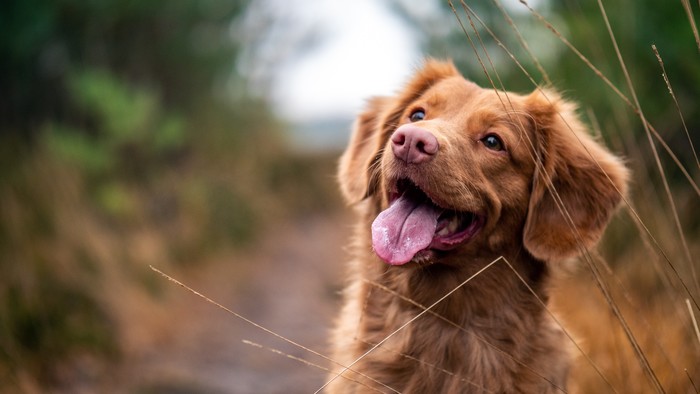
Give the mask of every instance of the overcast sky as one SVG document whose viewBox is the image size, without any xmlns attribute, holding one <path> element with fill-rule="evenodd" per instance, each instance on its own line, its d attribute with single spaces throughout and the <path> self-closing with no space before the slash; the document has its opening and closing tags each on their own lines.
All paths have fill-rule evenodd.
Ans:
<svg viewBox="0 0 700 394">
<path fill-rule="evenodd" d="M 355 0 L 351 2 L 343 2 L 335 0 L 266 0 L 268 5 L 267 12 L 276 14 L 284 20 L 273 34 L 268 48 L 261 44 L 256 48 L 267 63 L 276 63 L 273 82 L 263 81 L 277 108 L 282 116 L 295 122 L 304 122 L 321 118 L 340 117 L 351 117 L 359 111 L 365 99 L 374 95 L 385 95 L 394 93 L 422 61 L 414 31 L 388 9 L 387 2 L 379 0 Z M 295 54 L 295 48 L 284 48 L 291 42 L 295 45 L 292 35 L 295 26 L 310 29 L 316 34 L 312 46 L 302 47 Z M 258 65 L 256 70 L 247 70 L 247 74 L 259 72 L 258 78 L 268 79 L 270 70 L 264 70 Z M 278 59 L 290 54 L 290 59 Z"/>
</svg>

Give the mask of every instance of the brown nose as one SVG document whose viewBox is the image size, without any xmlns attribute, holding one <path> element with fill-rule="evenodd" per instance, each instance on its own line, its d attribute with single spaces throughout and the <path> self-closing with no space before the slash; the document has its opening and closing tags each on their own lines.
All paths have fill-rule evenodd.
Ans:
<svg viewBox="0 0 700 394">
<path fill-rule="evenodd" d="M 391 137 L 392 149 L 395 156 L 399 159 L 407 163 L 417 164 L 429 161 L 438 152 L 439 144 L 436 137 L 433 134 L 426 130 L 411 124 L 407 124 L 398 128 Z"/>
</svg>

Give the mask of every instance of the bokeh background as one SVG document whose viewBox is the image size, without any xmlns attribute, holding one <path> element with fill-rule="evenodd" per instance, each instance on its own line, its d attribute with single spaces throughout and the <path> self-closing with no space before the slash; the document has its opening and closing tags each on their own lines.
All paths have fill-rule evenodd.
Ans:
<svg viewBox="0 0 700 394">
<path fill-rule="evenodd" d="M 165 279 L 149 267 L 156 267 L 259 325 L 321 354 L 328 354 L 327 332 L 339 304 L 351 214 L 339 199 L 334 178 L 336 160 L 348 138 L 352 121 L 367 96 L 393 93 L 426 55 L 453 59 L 467 77 L 483 85 L 525 92 L 550 84 L 581 103 L 581 116 L 614 151 L 624 156 L 634 173 L 630 198 L 609 229 L 595 259 L 582 262 L 556 283 L 553 309 L 579 348 L 571 383 L 572 392 L 697 392 L 700 387 L 700 337 L 691 317 L 698 317 L 700 236 L 699 137 L 700 42 L 696 26 L 700 4 L 685 0 L 533 1 L 496 0 L 467 4 L 456 1 L 152 0 L 4 0 L 0 8 L 0 392 L 17 393 L 270 393 L 313 392 L 324 383 L 328 361 L 249 323 Z M 628 72 L 623 71 L 606 23 L 606 17 Z M 663 68 L 652 49 L 654 43 L 663 61 Z M 645 131 L 642 117 L 654 127 Z"/>
</svg>

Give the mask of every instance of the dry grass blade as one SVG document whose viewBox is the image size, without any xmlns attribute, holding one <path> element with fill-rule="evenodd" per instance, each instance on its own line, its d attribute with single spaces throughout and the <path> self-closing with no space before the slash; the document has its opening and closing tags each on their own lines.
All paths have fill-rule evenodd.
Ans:
<svg viewBox="0 0 700 394">
<path fill-rule="evenodd" d="M 629 289 L 624 284 L 616 275 L 608 263 L 595 251 L 591 251 L 590 254 L 593 259 L 599 264 L 603 266 L 611 278 L 616 281 L 617 287 L 620 290 L 623 297 L 627 304 L 637 309 L 642 308 L 634 300 Z M 659 352 L 669 364 L 673 364 L 671 359 L 657 338 L 653 338 L 653 343 L 656 345 Z M 651 322 L 643 315 L 637 317 L 647 329 L 651 331 L 652 327 Z"/>
<path fill-rule="evenodd" d="M 496 91 L 496 86 L 490 75 L 479 54 L 478 50 L 462 21 L 456 9 L 453 4 L 452 0 L 448 0 L 448 3 L 453 13 L 456 17 L 462 31 L 468 39 L 471 46 L 483 70 L 485 75 L 489 81 Z M 462 2 L 463 6 L 466 7 L 466 5 Z"/>
<path fill-rule="evenodd" d="M 483 70 L 497 94 L 499 93 L 493 81 L 489 75 L 483 62 L 470 36 L 467 32 L 459 16 L 451 1 L 448 2 L 463 31 L 469 40 L 470 44 L 476 55 L 478 60 L 481 65 Z M 613 391 L 617 392 L 611 383 L 593 361 L 580 347 L 575 341 L 572 336 L 568 334 L 568 333 L 558 321 L 550 311 L 550 314 L 564 331 L 568 337 L 590 364 Z M 567 210 L 563 203 L 560 199 L 558 193 L 549 180 L 547 186 L 555 198 L 556 205 L 562 214 L 567 220 L 572 231 L 576 231 L 573 225 L 573 222 L 570 217 Z M 613 303 L 612 299 L 609 294 L 598 272 L 594 270 L 591 270 L 596 278 L 598 284 L 601 288 L 604 294 L 609 301 L 609 302 Z M 471 25 L 481 42 L 480 36 L 476 32 L 476 28 L 473 23 L 472 19 L 470 15 L 473 14 L 478 20 L 478 16 L 466 5 L 466 3 L 462 0 L 461 3 L 469 19 Z M 531 141 L 529 141 L 532 150 L 531 154 L 533 155 L 532 157 L 536 164 L 540 162 L 537 151 Z M 506 51 L 515 62 L 519 65 L 519 63 L 503 44 L 500 43 L 500 42 L 490 30 L 486 27 L 487 30 L 491 33 L 492 37 L 498 41 L 500 46 Z M 620 314 L 618 317 L 621 321 L 622 325 L 625 326 L 624 318 L 623 320 Z M 527 72 L 525 72 L 536 87 L 537 85 Z M 547 309 L 545 304 L 540 300 L 533 291 L 532 292 L 543 305 L 545 305 L 545 309 Z M 505 102 L 498 95 L 501 100 L 502 105 L 506 108 Z M 623 199 L 625 199 L 624 195 L 618 190 Z M 521 281 L 525 281 L 516 272 Z M 510 102 L 507 93 L 505 95 L 507 100 Z M 630 340 L 634 341 L 634 337 L 632 335 Z M 494 71 L 498 77 L 498 74 L 494 68 Z M 608 178 L 613 185 L 613 181 Z M 483 48 L 483 40 L 481 43 Z M 489 52 L 486 52 L 487 57 Z M 614 310 L 619 310 L 615 307 Z M 486 25 L 480 21 L 484 26 Z M 567 122 L 562 118 L 565 123 Z M 624 201 L 629 205 L 626 200 Z M 545 170 L 542 167 L 541 170 Z M 549 176 L 547 179 L 551 179 Z M 576 238 L 580 239 L 580 236 Z M 489 59 L 490 62 L 490 56 Z M 500 83 L 500 77 L 499 80 Z"/>
<path fill-rule="evenodd" d="M 351 370 L 350 367 L 346 367 L 324 355 L 300 344 L 268 329 L 237 313 L 217 302 L 209 298 L 163 272 L 151 265 L 150 269 L 159 274 L 168 280 L 187 290 L 211 304 L 221 309 L 255 327 L 281 340 L 330 362 L 343 368 L 346 370 Z M 397 393 L 399 392 L 374 379 L 359 372 L 353 371 L 366 378 L 385 387 L 393 392 Z"/>
<path fill-rule="evenodd" d="M 477 36 L 491 66 L 500 84 L 502 91 L 500 91 L 491 78 L 470 36 L 466 30 L 457 11 L 450 0 L 449 4 L 462 30 L 467 37 L 474 52 L 481 66 L 500 102 L 504 109 L 510 115 L 509 108 L 514 111 L 515 109 L 512 103 L 498 72 L 495 67 L 480 35 L 472 19 L 474 17 L 514 62 L 529 79 L 538 90 L 546 97 L 546 93 L 542 90 L 527 71 L 508 49 L 469 6 L 462 0 L 460 2 L 469 20 L 470 25 Z M 520 118 L 518 118 L 518 128 L 527 139 L 529 144 L 531 157 L 536 164 L 541 162 L 538 151 L 535 147 L 528 134 L 524 132 L 525 128 Z M 504 95 L 508 105 L 501 96 Z"/>
<path fill-rule="evenodd" d="M 289 354 L 277 349 L 269 347 L 244 339 L 242 342 L 247 345 L 260 349 L 264 349 L 268 350 L 273 353 L 290 359 L 326 372 L 330 372 L 331 371 L 327 368 L 296 356 Z M 368 388 L 373 391 L 380 393 L 384 393 L 383 392 L 375 388 L 369 386 L 361 382 L 348 377 L 343 377 L 346 379 L 359 384 Z"/>
<path fill-rule="evenodd" d="M 600 70 L 591 63 L 589 59 L 585 56 L 569 41 L 545 18 L 531 7 L 526 0 L 519 0 L 537 19 L 571 50 L 607 85 L 611 88 L 640 119 L 646 127 L 650 129 L 653 135 L 666 151 L 683 174 L 698 196 L 700 196 L 700 189 L 688 171 L 672 150 L 653 126 L 641 114 L 638 107 L 633 104 L 628 97 L 621 92 Z"/>
<path fill-rule="evenodd" d="M 591 63 L 589 59 L 585 56 L 569 41 L 543 16 L 533 9 L 526 0 L 519 0 L 538 20 L 572 51 L 602 80 L 619 96 L 629 105 L 632 106 L 631 102 L 596 66 Z"/>
<path fill-rule="evenodd" d="M 658 392 L 665 392 L 659 382 L 649 362 L 619 307 L 615 301 L 609 288 L 590 254 L 587 249 L 580 245 L 582 256 L 594 278 L 596 285 L 601 292 L 614 315 L 619 322 L 642 367 L 649 376 Z M 566 208 L 557 193 L 553 192 L 557 207 L 575 233 L 578 240 L 582 238 L 575 227 L 573 227 L 573 222 Z M 554 190 L 553 185 L 550 189 Z"/>
<path fill-rule="evenodd" d="M 629 327 L 618 308 L 615 304 L 605 284 L 602 280 L 597 270 L 592 270 L 598 285 L 601 289 L 606 299 L 611 306 L 615 315 L 617 316 L 624 331 L 644 369 L 650 375 L 653 382 L 658 382 L 658 381 L 646 358 Z M 670 149 L 663 140 L 653 128 L 646 120 L 641 112 L 639 110 L 637 105 L 636 107 L 625 97 L 623 97 L 628 104 L 640 118 L 646 127 L 652 130 L 654 136 L 666 149 L 679 166 L 686 176 L 695 189 L 698 194 L 698 190 L 694 182 L 687 172 L 677 159 Z M 683 285 L 683 286 L 690 297 L 695 303 L 695 300 L 670 260 L 659 244 L 649 231 L 646 226 L 641 220 L 637 214 L 632 208 L 627 200 L 623 197 L 625 202 L 633 213 L 637 221 L 649 237 L 651 238 L 661 254 L 665 259 Z M 473 13 L 462 1 L 462 4 L 466 11 L 473 29 L 474 27 L 470 14 Z M 510 56 L 517 64 L 518 62 L 500 42 L 495 36 L 494 38 L 499 44 Z M 472 46 L 474 49 L 474 45 L 460 20 L 460 25 L 469 39 Z M 550 29 L 556 33 L 564 41 L 568 43 L 554 28 L 549 25 Z M 658 391 L 663 391 L 663 388 L 654 383 Z M 453 7 L 453 12 L 459 21 L 459 17 Z M 575 52 L 582 56 L 574 47 L 569 44 Z M 483 69 L 486 72 L 483 62 L 479 59 Z M 606 79 L 602 74 L 598 72 L 599 76 L 605 80 Z M 488 32 L 493 36 L 494 36 L 487 27 L 485 27 Z M 587 62 L 593 69 L 597 71 L 593 65 Z M 593 266 L 589 260 L 589 266 Z M 565 210 L 564 206 L 559 209 Z M 583 58 L 585 62 L 588 59 Z M 490 77 L 489 80 L 493 83 Z M 474 16 L 478 19 L 478 16 Z"/>
<path fill-rule="evenodd" d="M 662 75 L 678 112 L 683 127 L 698 168 L 700 168 L 700 162 L 699 160 L 687 127 L 678 102 L 674 93 L 664 66 L 663 61 L 655 45 L 652 45 L 652 50 L 656 56 L 662 70 Z M 681 240 L 685 254 L 691 268 L 691 272 L 696 286 L 700 294 L 700 282 L 698 278 L 691 254 L 682 231 L 679 220 L 676 220 L 676 224 L 681 234 Z"/>
<path fill-rule="evenodd" d="M 547 100 L 549 100 L 545 91 L 540 88 L 536 82 L 532 77 L 522 65 L 508 49 L 478 16 L 478 15 L 471 10 L 463 1 L 462 4 L 466 11 L 472 15 L 480 22 L 483 27 L 514 62 L 526 76 L 536 88 L 540 90 L 540 91 Z M 685 284 L 673 265 L 669 258 L 656 239 L 649 230 L 625 196 L 621 195 L 624 203 L 628 208 L 633 216 L 633 217 L 638 225 L 643 231 L 653 242 L 659 252 L 664 258 L 671 267 L 674 272 L 686 288 Z M 470 41 L 484 72 L 488 75 L 485 67 L 470 38 L 466 32 L 459 16 L 453 6 L 452 10 L 464 32 L 469 37 Z M 657 133 L 654 128 L 643 119 L 645 123 L 649 126 L 651 131 L 656 136 L 658 141 L 665 147 L 667 151 L 672 154 L 672 158 L 678 163 L 677 158 L 671 153 L 670 149 L 660 137 Z M 538 154 L 532 145 L 531 140 L 529 142 L 534 153 L 533 159 L 540 159 L 536 157 Z M 562 121 L 571 129 L 566 120 L 562 117 Z M 623 97 L 630 106 L 631 104 L 626 97 Z M 552 31 L 554 31 L 558 36 L 558 32 L 551 26 Z M 492 88 L 497 89 L 492 80 Z M 507 92 L 504 92 L 507 100 L 510 101 L 508 98 Z M 695 186 L 691 178 L 691 185 L 695 187 Z M 700 195 L 700 189 L 695 191 Z M 572 47 L 573 50 L 580 54 L 576 49 Z M 563 37 L 559 36 L 563 40 L 568 43 Z M 501 102 L 505 109 L 505 103 Z M 695 303 L 695 301 L 691 294 L 691 297 Z M 685 169 L 681 166 L 681 170 Z M 685 175 L 689 178 L 690 180 L 689 175 Z M 602 78 L 607 79 L 601 75 Z M 599 167 L 601 166 L 597 163 L 596 163 Z M 451 1 L 449 5 L 452 5 Z M 544 23 L 548 23 L 545 20 Z M 638 111 L 634 111 L 638 114 Z M 498 91 L 496 90 L 496 91 L 498 95 Z M 592 157 L 594 160 L 596 159 Z M 688 290 L 689 296 L 690 294 Z M 499 96 L 500 99 L 500 93 Z"/>
<path fill-rule="evenodd" d="M 460 379 L 460 381 L 468 384 L 483 392 L 494 393 L 495 392 L 466 379 L 455 373 L 451 371 L 445 369 L 439 366 L 425 361 L 405 353 L 391 349 L 384 346 L 382 349 L 404 358 L 409 359 L 413 361 L 429 367 L 446 375 L 456 377 Z M 372 346 L 376 345 L 376 344 L 361 339 L 357 339 L 366 345 Z"/>
<path fill-rule="evenodd" d="M 298 357 L 284 352 L 280 350 L 262 345 L 245 339 L 243 339 L 241 343 L 260 349 L 264 349 L 268 350 L 273 353 L 302 363 L 309 366 L 328 372 L 331 371 L 327 368 L 304 359 Z"/>
<path fill-rule="evenodd" d="M 630 76 L 623 58 L 620 51 L 604 7 L 601 0 L 598 0 L 598 4 L 612 42 L 621 67 L 636 107 L 643 121 L 643 125 L 658 169 L 669 201 L 675 223 L 689 264 L 693 268 L 693 261 L 687 243 L 672 193 L 657 151 L 644 115 Z M 697 285 L 697 278 L 695 278 L 696 283 Z"/>
<path fill-rule="evenodd" d="M 662 70 L 662 75 L 678 112 L 680 119 L 691 149 L 693 154 L 696 161 L 696 165 L 700 168 L 700 160 L 699 160 L 687 127 L 681 110 L 677 99 L 672 88 L 671 84 L 665 69 L 663 61 L 656 47 L 656 45 L 652 45 L 652 49 L 659 63 Z"/>
<path fill-rule="evenodd" d="M 700 189 L 697 185 L 684 166 L 656 130 L 642 115 L 637 107 L 633 105 L 631 101 L 599 70 L 549 22 L 529 5 L 526 0 L 519 0 L 526 8 L 558 38 L 568 47 L 602 80 L 639 116 L 644 125 L 647 127 L 673 160 L 684 175 L 698 196 L 700 196 Z M 629 208 L 635 219 L 644 230 L 652 241 L 657 250 L 661 255 L 669 266 L 686 293 L 699 310 L 700 306 L 680 274 L 660 244 L 652 234 L 637 212 L 631 206 L 628 200 L 623 195 L 623 201 Z"/>
<path fill-rule="evenodd" d="M 690 302 L 687 298 L 686 302 L 689 314 L 693 323 L 695 333 L 698 340 L 699 345 L 700 343 L 700 330 L 694 313 Z"/>
<path fill-rule="evenodd" d="M 500 88 L 505 91 L 505 86 L 493 62 L 479 31 L 474 22 L 471 15 L 477 16 L 465 2 L 465 0 L 459 0 L 467 16 L 470 25 L 479 42 L 482 49 L 495 75 L 498 80 Z M 498 88 L 494 85 L 492 80 L 492 85 L 495 91 L 498 93 Z M 514 109 L 513 105 L 509 102 L 511 109 Z M 477 51 L 475 49 L 475 54 L 479 56 Z"/>
<path fill-rule="evenodd" d="M 697 26 L 693 17 L 692 7 L 691 6 L 689 0 L 680 0 L 688 17 L 691 28 L 693 32 L 698 49 L 700 52 L 700 35 Z M 700 6 L 700 0 L 699 3 Z"/>
<path fill-rule="evenodd" d="M 644 369 L 650 376 L 656 387 L 663 391 L 648 361 L 620 310 L 616 304 L 600 273 L 590 258 L 586 253 L 585 249 L 581 248 L 584 255 L 588 257 L 586 260 L 599 288 L 610 306 L 614 314 L 619 321 L 638 358 Z M 548 188 L 554 197 L 555 202 L 559 210 L 565 218 L 570 227 L 577 235 L 577 239 L 581 239 L 566 208 L 560 198 L 558 193 L 549 180 L 548 182 Z M 463 31 L 467 37 L 482 67 L 493 87 L 497 91 L 478 53 L 474 44 L 451 1 L 448 1 Z M 484 46 L 473 22 L 471 16 L 473 12 L 462 0 L 461 3 L 468 17 L 471 26 L 475 31 L 483 47 Z M 608 380 L 591 360 L 587 357 L 589 361 L 599 374 L 614 391 L 614 389 Z M 629 203 L 618 189 L 618 192 L 629 206 Z M 497 71 L 494 68 L 494 71 L 498 77 Z M 490 59 L 487 51 L 486 56 Z M 608 178 L 612 185 L 613 181 Z M 540 160 L 535 160 L 536 164 Z M 522 3 L 527 5 L 523 0 Z M 564 41 L 564 38 L 559 35 Z M 575 48 L 572 48 L 579 53 Z M 505 103 L 502 102 L 505 108 Z"/>
<path fill-rule="evenodd" d="M 591 366 L 595 369 L 598 374 L 615 393 L 617 391 L 609 380 L 605 376 L 602 372 L 589 356 L 588 356 L 574 339 L 572 335 L 566 330 L 554 313 L 550 311 L 546 304 L 537 294 L 525 280 L 509 262 L 509 261 L 504 258 L 505 262 L 527 289 L 544 308 L 545 310 L 555 322 L 559 326 L 570 341 L 587 360 Z"/>
<path fill-rule="evenodd" d="M 514 22 L 510 16 L 502 5 L 499 0 L 492 0 L 493 2 L 499 10 L 515 33 L 520 43 L 523 48 L 528 54 L 532 60 L 538 70 L 541 74 L 544 80 L 547 85 L 552 85 L 552 82 L 548 74 L 537 58 L 532 52 L 529 46 Z M 502 45 L 499 40 L 499 45 L 503 46 Z M 491 33 L 492 37 L 494 35 Z"/>
<path fill-rule="evenodd" d="M 470 331 L 449 319 L 431 310 L 419 303 L 383 285 L 373 281 L 365 280 L 369 284 L 395 296 L 423 310 L 427 310 L 433 316 L 439 319 L 469 335 L 473 335 L 478 340 L 509 358 L 525 368 L 535 375 L 551 384 L 551 386 L 564 393 L 568 392 L 557 385 L 549 379 L 530 367 L 524 362 L 512 356 L 494 344 L 486 340 L 482 337 L 471 331 Z M 445 371 L 440 368 L 436 368 L 439 370 Z M 406 355 L 406 357 L 413 358 L 410 356 Z"/>
<path fill-rule="evenodd" d="M 700 392 L 694 382 L 687 369 L 685 369 L 685 371 L 686 375 L 692 386 L 695 392 L 696 393 L 700 393 Z"/>
<path fill-rule="evenodd" d="M 598 0 L 598 4 L 616 53 L 635 105 L 643 121 L 644 128 L 650 144 L 671 205 L 672 211 L 678 227 L 684 247 L 687 247 L 675 204 L 661 162 L 646 121 L 624 60 L 621 54 L 606 12 L 601 0 Z M 617 305 L 611 303 L 611 306 L 619 317 L 638 358 L 643 367 L 645 372 L 650 379 L 656 391 L 662 393 L 665 391 L 644 353 L 631 332 L 622 315 L 617 309 Z"/>
<path fill-rule="evenodd" d="M 356 359 L 341 371 L 319 388 L 314 394 L 321 392 L 326 387 L 364 358 L 382 345 L 392 337 L 421 317 L 434 307 L 439 304 L 451 295 L 458 290 L 502 259 L 504 257 L 499 257 L 472 275 L 432 304 L 425 310 L 421 312 L 397 329 L 388 335 L 374 346 L 368 350 L 362 355 Z"/>
</svg>

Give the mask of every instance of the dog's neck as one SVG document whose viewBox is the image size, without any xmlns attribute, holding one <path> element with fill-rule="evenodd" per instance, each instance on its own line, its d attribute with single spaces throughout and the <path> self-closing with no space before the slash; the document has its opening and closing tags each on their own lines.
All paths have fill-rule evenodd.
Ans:
<svg viewBox="0 0 700 394">
<path fill-rule="evenodd" d="M 526 392 L 550 392 L 549 382 L 555 381 L 560 388 L 564 383 L 568 364 L 560 330 L 555 328 L 545 310 L 546 298 L 545 285 L 549 275 L 546 266 L 521 249 L 498 255 L 463 256 L 459 263 L 422 265 L 390 266 L 380 260 L 372 251 L 366 226 L 362 226 L 357 233 L 363 256 L 357 256 L 356 276 L 361 285 L 354 294 L 360 316 L 354 335 L 357 356 L 382 341 L 381 350 L 376 350 L 366 357 L 366 363 L 382 365 L 382 375 L 397 388 L 404 387 L 403 376 L 414 374 L 419 388 L 416 392 L 428 392 L 440 386 L 446 388 L 458 380 L 471 379 L 482 387 L 505 388 L 521 387 Z M 454 381 L 434 376 L 435 369 L 424 365 L 447 365 L 460 366 L 454 373 L 461 378 Z M 558 366 L 538 375 L 531 373 L 529 364 L 538 364 L 545 360 L 557 360 Z"/>
<path fill-rule="evenodd" d="M 464 256 L 460 262 L 447 265 L 439 263 L 423 265 L 413 263 L 409 266 L 396 267 L 387 265 L 374 255 L 368 256 L 364 261 L 370 262 L 364 271 L 363 277 L 370 286 L 377 287 L 376 292 L 384 292 L 398 299 L 409 309 L 413 309 L 418 313 L 430 307 L 430 314 L 438 315 L 461 326 L 469 325 L 474 319 L 489 319 L 502 320 L 502 314 L 511 312 L 506 309 L 513 303 L 531 304 L 533 312 L 539 313 L 548 300 L 546 294 L 543 290 L 548 276 L 546 266 L 541 262 L 526 254 L 475 256 Z M 370 297 L 367 302 L 373 302 Z"/>
</svg>

